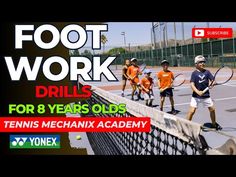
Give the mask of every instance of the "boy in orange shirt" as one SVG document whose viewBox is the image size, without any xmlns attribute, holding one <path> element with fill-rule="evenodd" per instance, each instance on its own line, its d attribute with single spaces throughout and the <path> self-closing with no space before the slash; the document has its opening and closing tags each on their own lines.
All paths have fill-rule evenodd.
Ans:
<svg viewBox="0 0 236 177">
<path fill-rule="evenodd" d="M 137 64 L 137 60 L 136 58 L 133 58 L 129 61 L 131 61 L 131 66 L 128 67 L 127 74 L 128 78 L 130 81 L 130 83 L 132 87 L 132 94 L 131 99 L 134 100 L 134 94 L 138 86 L 139 91 L 138 95 L 138 99 L 137 100 L 141 99 L 141 88 L 139 83 L 139 79 L 138 75 L 140 75 L 143 73 L 140 70 L 139 66 Z"/>
<path fill-rule="evenodd" d="M 161 63 L 161 65 L 163 68 L 164 69 L 157 74 L 158 82 L 159 83 L 157 83 L 160 90 L 160 95 L 161 99 L 160 106 L 160 110 L 163 111 L 163 107 L 166 95 L 167 96 L 169 97 L 172 109 L 171 112 L 172 114 L 176 114 L 176 111 L 174 107 L 174 103 L 172 87 L 172 83 L 174 79 L 174 74 L 169 69 L 168 71 L 169 63 L 167 60 L 163 60 Z"/>
<path fill-rule="evenodd" d="M 144 97 L 145 102 L 146 100 L 146 105 L 152 107 L 152 103 L 154 99 L 153 92 L 152 93 L 153 83 L 153 79 L 149 76 L 151 75 L 151 71 L 152 70 L 146 69 L 144 73 L 146 75 L 144 76 L 146 77 L 142 78 L 141 83 L 142 90 Z"/>
</svg>

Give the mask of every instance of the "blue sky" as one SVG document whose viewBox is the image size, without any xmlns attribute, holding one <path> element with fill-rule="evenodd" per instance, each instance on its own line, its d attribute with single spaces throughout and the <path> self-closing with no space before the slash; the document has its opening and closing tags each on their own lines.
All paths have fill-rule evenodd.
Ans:
<svg viewBox="0 0 236 177">
<path fill-rule="evenodd" d="M 126 33 L 126 44 L 127 46 L 129 42 L 132 45 L 138 45 L 151 43 L 151 26 L 152 26 L 151 22 L 145 23 L 147 22 L 141 23 L 142 22 L 136 23 L 131 23 L 125 22 L 127 23 L 108 23 L 109 29 L 109 30 L 106 34 L 104 33 L 107 37 L 108 41 L 106 45 L 110 46 L 115 45 L 119 45 L 123 46 L 124 44 L 124 36 L 121 35 L 121 31 Z M 206 22 L 202 22 L 194 23 L 190 22 L 186 22 L 184 23 L 185 35 L 185 39 L 191 38 L 191 34 L 192 30 L 195 24 L 195 27 L 206 27 Z M 236 22 L 234 23 L 228 23 L 224 22 L 218 23 L 211 23 L 210 21 L 209 26 L 212 27 L 230 27 L 234 28 L 235 31 L 236 29 Z M 167 28 L 168 38 L 170 39 L 174 39 L 174 27 L 173 29 L 174 24 L 173 22 L 169 22 L 168 24 L 167 22 Z M 181 23 L 180 22 L 176 22 L 176 34 L 177 39 L 182 39 Z"/>
<path fill-rule="evenodd" d="M 151 29 L 152 23 L 150 22 L 114 22 L 110 23 L 106 23 L 108 24 L 108 31 L 103 33 L 107 37 L 108 41 L 105 46 L 113 47 L 117 47 L 124 46 L 124 35 L 121 35 L 122 32 L 125 32 L 126 42 L 126 46 L 130 45 L 133 46 L 141 45 L 146 44 L 150 44 L 151 42 Z M 186 22 L 184 23 L 185 33 L 185 39 L 191 38 L 191 30 L 194 26 L 195 24 L 195 27 L 206 27 L 206 22 Z M 211 22 L 209 23 L 210 27 L 232 27 L 235 31 L 236 29 L 236 22 Z M 174 39 L 174 33 L 173 22 L 168 22 L 167 27 L 168 39 Z M 176 22 L 176 27 L 177 39 L 182 39 L 181 24 L 180 22 Z M 86 47 L 92 46 L 91 45 L 91 35 L 92 34 L 88 33 L 88 40 L 85 46 Z M 71 38 L 76 38 L 74 34 L 73 34 Z"/>
<path fill-rule="evenodd" d="M 123 32 L 125 32 L 126 42 L 127 47 L 130 42 L 130 45 L 136 45 L 147 44 L 151 42 L 151 22 L 142 22 L 144 23 L 138 22 L 118 22 L 116 23 L 108 23 L 108 31 L 106 34 L 104 33 L 107 37 L 108 41 L 106 45 L 109 46 L 124 46 L 124 36 L 120 34 Z"/>
</svg>

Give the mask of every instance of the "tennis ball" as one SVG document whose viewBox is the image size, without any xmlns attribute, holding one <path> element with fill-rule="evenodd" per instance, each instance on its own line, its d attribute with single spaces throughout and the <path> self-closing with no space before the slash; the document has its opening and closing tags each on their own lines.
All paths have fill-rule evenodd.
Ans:
<svg viewBox="0 0 236 177">
<path fill-rule="evenodd" d="M 77 135 L 76 138 L 76 140 L 81 140 L 81 136 L 79 135 Z"/>
</svg>

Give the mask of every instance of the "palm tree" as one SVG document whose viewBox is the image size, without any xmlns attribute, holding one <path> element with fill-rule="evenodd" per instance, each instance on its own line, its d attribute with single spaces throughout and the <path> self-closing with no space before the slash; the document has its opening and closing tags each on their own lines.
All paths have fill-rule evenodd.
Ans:
<svg viewBox="0 0 236 177">
<path fill-rule="evenodd" d="M 103 54 L 105 51 L 105 45 L 108 40 L 107 40 L 106 36 L 102 34 L 101 37 L 101 42 L 103 45 Z"/>
</svg>

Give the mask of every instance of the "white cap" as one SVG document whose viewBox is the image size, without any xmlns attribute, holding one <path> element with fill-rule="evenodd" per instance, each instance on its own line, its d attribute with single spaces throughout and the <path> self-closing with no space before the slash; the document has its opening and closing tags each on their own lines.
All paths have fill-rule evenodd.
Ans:
<svg viewBox="0 0 236 177">
<path fill-rule="evenodd" d="M 131 60 L 131 62 L 136 60 L 137 62 L 137 58 L 131 58 L 130 62 Z"/>
<path fill-rule="evenodd" d="M 145 69 L 144 74 L 152 73 L 153 72 L 149 69 Z"/>
<path fill-rule="evenodd" d="M 206 62 L 206 60 L 204 56 L 200 55 L 199 55 L 195 57 L 195 64 L 196 64 L 202 61 Z"/>
<path fill-rule="evenodd" d="M 166 60 L 162 60 L 161 63 L 161 65 L 165 63 L 169 64 L 170 63 Z"/>
</svg>

